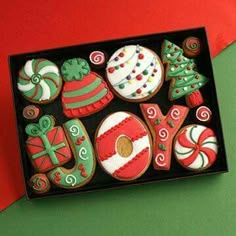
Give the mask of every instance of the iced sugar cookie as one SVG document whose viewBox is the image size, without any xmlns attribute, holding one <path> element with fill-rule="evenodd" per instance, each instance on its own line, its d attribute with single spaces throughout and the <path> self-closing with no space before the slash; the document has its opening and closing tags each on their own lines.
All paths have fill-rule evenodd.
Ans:
<svg viewBox="0 0 236 236">
<path fill-rule="evenodd" d="M 62 80 L 59 71 L 58 67 L 52 62 L 48 60 L 44 59 L 34 59 L 32 60 L 28 60 L 24 66 L 19 72 L 17 85 L 18 89 L 25 98 L 30 101 L 34 103 L 48 103 L 52 101 L 59 95 L 62 85 Z"/>
<path fill-rule="evenodd" d="M 133 114 L 126 112 L 116 112 L 109 115 L 103 120 L 99 126 L 95 135 L 95 145 L 97 156 L 98 161 L 103 169 L 110 175 L 117 179 L 126 181 L 135 179 L 141 176 L 145 172 L 149 165 L 151 161 L 152 154 L 151 149 L 151 139 L 150 134 L 146 126 L 138 117 Z"/>
<path fill-rule="evenodd" d="M 112 99 L 113 99 L 113 95 L 108 87 L 106 83 L 101 76 L 94 72 L 90 71 L 90 68 L 86 60 L 78 58 L 74 58 L 68 60 L 64 62 L 61 68 L 62 75 L 65 82 L 62 93 L 62 97 L 63 111 L 66 116 L 71 118 L 74 117 L 80 117 L 87 116 L 99 111 L 109 104 Z"/>
<path fill-rule="evenodd" d="M 96 162 L 93 147 L 83 124 L 77 119 L 73 119 L 68 121 L 63 125 L 66 135 L 71 146 L 75 161 L 75 166 L 71 169 L 67 169 L 63 167 L 59 167 L 49 172 L 48 176 L 52 183 L 62 188 L 68 189 L 72 189 L 80 187 L 88 183 L 93 176 L 95 170 Z"/>
<path fill-rule="evenodd" d="M 107 64 L 106 72 L 108 80 L 116 95 L 123 99 L 127 101 L 134 102 L 146 101 L 157 93 L 161 87 L 163 83 L 163 66 L 157 54 L 149 49 L 138 45 L 129 45 L 119 49 L 112 55 Z"/>
<path fill-rule="evenodd" d="M 190 37 L 186 38 L 183 42 L 182 47 L 186 56 L 192 58 L 192 57 L 196 57 L 200 53 L 201 49 L 201 44 L 199 39 L 195 37 Z"/>
<path fill-rule="evenodd" d="M 208 168 L 215 162 L 217 154 L 218 148 L 217 140 L 215 134 L 212 129 L 206 127 L 201 125 L 197 125 L 193 124 L 194 125 L 189 125 L 181 129 L 176 136 L 174 141 L 173 150 L 178 162 L 185 168 L 195 171 L 199 171 L 204 170 Z"/>
<path fill-rule="evenodd" d="M 26 148 L 27 152 L 32 164 L 37 172 L 45 172 L 63 164 L 67 163 L 71 158 L 71 153 L 69 145 L 66 139 L 64 131 L 61 127 L 54 127 L 55 122 L 53 117 L 48 115 L 44 115 L 39 119 L 38 123 L 34 123 L 26 125 L 25 131 L 29 136 L 26 142 Z"/>
<path fill-rule="evenodd" d="M 47 192 L 49 191 L 51 186 L 49 181 L 46 175 L 44 174 L 38 174 L 40 173 L 33 175 L 30 179 L 29 184 L 31 187 L 34 193 L 38 194 L 42 194 Z"/>
</svg>

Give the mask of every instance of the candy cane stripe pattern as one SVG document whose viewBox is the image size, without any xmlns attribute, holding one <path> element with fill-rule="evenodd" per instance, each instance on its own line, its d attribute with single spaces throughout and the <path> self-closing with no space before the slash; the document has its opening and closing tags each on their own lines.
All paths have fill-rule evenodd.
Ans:
<svg viewBox="0 0 236 236">
<path fill-rule="evenodd" d="M 28 60 L 24 66 L 19 72 L 17 85 L 18 89 L 26 99 L 32 102 L 37 103 L 48 103 L 52 101 L 59 95 L 62 85 L 62 80 L 59 71 L 58 67 L 52 62 L 48 60 L 44 59 L 31 59 L 33 60 Z"/>
<path fill-rule="evenodd" d="M 204 170 L 208 168 L 215 162 L 218 150 L 218 146 L 217 141 L 215 134 L 212 129 L 206 127 L 201 125 L 197 125 L 193 124 L 185 127 L 180 130 L 176 136 L 174 143 L 174 153 L 176 157 L 178 162 L 185 168 L 195 171 L 199 171 Z"/>
<path fill-rule="evenodd" d="M 147 100 L 156 94 L 162 86 L 164 79 L 163 66 L 157 54 L 151 50 L 147 48 L 143 47 L 139 45 L 128 45 L 121 48 L 114 52 L 107 64 L 107 69 L 106 69 L 108 81 L 116 94 L 121 98 L 127 101 L 133 102 L 137 102 Z"/>
<path fill-rule="evenodd" d="M 95 171 L 96 163 L 93 147 L 83 124 L 77 119 L 73 119 L 68 121 L 63 125 L 64 129 L 72 150 L 75 160 L 75 166 L 71 169 L 67 169 L 63 167 L 59 167 L 55 169 L 48 173 L 48 177 L 51 181 L 51 182 L 60 187 L 66 189 L 71 189 L 78 188 L 85 185 L 90 181 L 93 176 Z"/>
<path fill-rule="evenodd" d="M 172 140 L 184 121 L 189 111 L 188 107 L 175 105 L 171 107 L 166 116 L 163 115 L 158 105 L 156 104 L 140 104 L 141 110 L 144 117 L 150 129 L 153 136 L 153 165 L 156 170 L 170 170 L 171 160 Z"/>
<path fill-rule="evenodd" d="M 131 113 L 125 112 L 116 112 L 109 115 L 103 120 L 99 126 L 95 136 L 95 145 L 98 161 L 103 169 L 110 175 L 116 179 L 125 181 L 137 179 L 139 177 L 144 173 L 150 164 L 151 160 L 151 139 L 150 134 L 146 126 L 138 117 Z"/>
</svg>

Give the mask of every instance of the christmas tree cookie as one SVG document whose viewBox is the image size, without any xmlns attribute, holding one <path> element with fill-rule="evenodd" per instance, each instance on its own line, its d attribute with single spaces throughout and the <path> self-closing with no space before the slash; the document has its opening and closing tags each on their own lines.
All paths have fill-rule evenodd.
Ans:
<svg viewBox="0 0 236 236">
<path fill-rule="evenodd" d="M 106 71 L 108 80 L 115 94 L 124 100 L 132 102 L 138 102 L 145 101 L 149 99 L 157 93 L 161 87 L 163 83 L 164 78 L 163 73 L 163 66 L 157 54 L 149 49 L 138 45 L 128 45 L 117 50 L 111 57 L 108 62 Z"/>
<path fill-rule="evenodd" d="M 113 99 L 113 95 L 110 91 L 107 85 L 100 75 L 90 71 L 90 68 L 86 60 L 78 58 L 73 58 L 75 59 L 70 59 L 64 62 L 61 68 L 61 72 L 65 83 L 63 87 L 62 95 L 63 113 L 68 117 L 81 117 L 90 115 L 101 110 Z"/>
<path fill-rule="evenodd" d="M 164 64 L 167 64 L 166 69 L 166 80 L 171 80 L 169 91 L 169 98 L 171 101 L 179 98 L 185 96 L 186 101 L 187 105 L 191 108 L 198 106 L 203 103 L 203 99 L 199 89 L 203 86 L 208 82 L 208 78 L 201 74 L 196 71 L 195 68 L 196 66 L 194 60 L 183 56 L 183 49 L 182 49 L 173 43 L 167 40 L 165 40 L 162 46 L 162 60 Z"/>
<path fill-rule="evenodd" d="M 19 72 L 17 85 L 18 89 L 25 98 L 31 102 L 36 103 L 40 103 L 44 104 L 53 101 L 59 94 L 61 90 L 62 84 L 62 80 L 59 71 L 58 67 L 52 62 L 48 60 L 44 59 L 34 59 L 32 60 L 28 60 L 24 66 Z"/>
</svg>

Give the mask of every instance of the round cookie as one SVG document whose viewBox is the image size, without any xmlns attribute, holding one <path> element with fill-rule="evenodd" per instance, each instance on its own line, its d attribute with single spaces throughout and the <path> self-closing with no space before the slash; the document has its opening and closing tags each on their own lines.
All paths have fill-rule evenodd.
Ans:
<svg viewBox="0 0 236 236">
<path fill-rule="evenodd" d="M 23 110 L 23 117 L 27 120 L 33 121 L 39 118 L 39 117 L 41 113 L 41 112 L 40 108 L 34 105 L 30 105 L 26 106 Z"/>
<path fill-rule="evenodd" d="M 110 86 L 113 90 L 117 96 L 124 100 L 132 102 L 136 102 L 145 101 L 149 99 L 157 93 L 161 87 L 163 83 L 164 77 L 163 66 L 157 54 L 149 49 L 138 45 L 129 45 L 119 49 L 112 55 L 107 64 L 106 72 L 107 76 Z"/>
<path fill-rule="evenodd" d="M 192 124 L 184 127 L 178 133 L 175 138 L 173 147 L 174 153 L 178 162 L 185 168 L 194 171 L 200 171 L 204 170 L 208 168 L 215 162 L 218 150 L 218 146 L 217 141 L 215 134 L 212 129 L 206 127 L 201 125 Z"/>
<path fill-rule="evenodd" d="M 113 95 L 108 87 L 106 83 L 101 76 L 94 72 L 90 71 L 90 68 L 86 60 L 79 58 L 74 58 L 68 60 L 63 63 L 61 70 L 63 78 L 65 81 L 63 88 L 62 95 L 62 99 L 63 111 L 66 116 L 71 118 L 74 117 L 82 117 L 90 115 L 97 112 L 101 110 L 110 103 L 113 98 Z"/>
<path fill-rule="evenodd" d="M 44 104 L 52 101 L 59 95 L 62 85 L 62 80 L 60 76 L 58 67 L 52 62 L 48 60 L 44 59 L 31 59 L 33 60 L 28 60 L 24 66 L 19 72 L 17 85 L 18 89 L 25 98 L 31 102 L 36 103 L 40 103 Z"/>
<path fill-rule="evenodd" d="M 49 191 L 51 186 L 49 181 L 46 175 L 44 174 L 38 174 L 40 173 L 33 175 L 30 179 L 29 184 L 32 188 L 34 193 L 38 194 L 42 194 L 47 192 Z"/>
<path fill-rule="evenodd" d="M 184 53 L 187 57 L 191 58 L 195 57 L 200 54 L 201 48 L 201 44 L 199 39 L 195 37 L 189 37 L 185 39 L 182 45 L 183 51 L 184 49 Z"/>
<path fill-rule="evenodd" d="M 104 64 L 106 60 L 106 58 L 105 54 L 101 51 L 93 51 L 92 53 L 91 51 L 89 58 L 91 63 L 96 66 L 100 66 Z"/>
<path fill-rule="evenodd" d="M 211 121 L 212 117 L 212 112 L 208 107 L 204 106 L 200 106 L 196 111 L 196 118 L 198 121 L 204 123 L 202 122 L 206 122 L 206 123 Z"/>
<path fill-rule="evenodd" d="M 58 167 L 47 174 L 52 183 L 62 188 L 67 189 L 74 189 L 82 186 L 88 183 L 94 175 L 96 164 L 93 147 L 83 124 L 77 119 L 73 119 L 68 121 L 63 125 L 66 135 L 74 156 L 75 160 L 75 166 L 71 169 L 67 169 L 63 167 Z"/>
<path fill-rule="evenodd" d="M 127 181 L 136 179 L 142 175 L 146 171 L 150 164 L 152 156 L 151 143 L 151 137 L 147 127 L 138 117 L 131 113 L 125 112 L 116 112 L 107 116 L 99 125 L 95 135 L 95 148 L 97 155 L 96 155 L 99 163 L 104 170 L 110 175 L 115 178 L 119 180 Z"/>
</svg>

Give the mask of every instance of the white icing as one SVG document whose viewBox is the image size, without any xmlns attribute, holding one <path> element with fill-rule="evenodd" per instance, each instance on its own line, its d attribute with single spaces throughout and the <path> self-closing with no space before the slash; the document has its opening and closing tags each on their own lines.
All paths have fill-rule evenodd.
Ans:
<svg viewBox="0 0 236 236">
<path fill-rule="evenodd" d="M 74 137 L 79 135 L 80 131 L 78 126 L 77 125 L 73 125 L 69 128 L 69 132 L 70 131 L 72 136 L 74 136 Z"/>
<path fill-rule="evenodd" d="M 71 186 L 75 186 L 75 185 L 77 181 L 77 179 L 74 175 L 70 174 L 66 176 L 65 181 L 67 184 L 71 184 Z"/>
<path fill-rule="evenodd" d="M 17 83 L 17 86 L 20 91 L 25 92 L 30 90 L 34 88 L 36 86 L 31 82 L 29 82 L 29 83 L 25 85 L 21 85 L 20 83 Z"/>
<path fill-rule="evenodd" d="M 87 151 L 85 147 L 82 147 L 79 151 L 79 158 L 85 161 L 86 160 L 90 159 L 89 158 L 88 156 L 83 156 L 87 154 Z"/>
<path fill-rule="evenodd" d="M 160 153 L 158 153 L 155 158 L 155 162 L 158 166 L 162 166 L 162 167 L 166 165 L 167 164 L 163 161 L 165 161 L 165 157 L 164 154 Z"/>
<path fill-rule="evenodd" d="M 24 68 L 24 70 L 27 76 L 30 77 L 34 74 L 33 69 L 33 64 L 32 66 L 33 60 L 28 60 L 25 65 Z"/>
<path fill-rule="evenodd" d="M 185 81 L 187 81 L 187 78 L 185 77 L 182 79 Z"/>
<path fill-rule="evenodd" d="M 186 91 L 187 89 L 187 87 L 184 87 L 183 90 Z"/>
<path fill-rule="evenodd" d="M 161 63 L 157 59 L 157 55 L 150 50 L 146 48 L 140 46 L 141 53 L 144 55 L 144 59 L 138 59 L 139 53 L 136 53 L 137 46 L 133 45 L 130 45 L 125 47 L 124 57 L 118 57 L 119 54 L 124 51 L 124 48 L 117 50 L 112 56 L 108 63 L 107 68 L 107 76 L 110 83 L 119 94 L 124 97 L 131 99 L 140 99 L 150 95 L 148 92 L 154 90 L 161 84 L 162 78 L 162 67 Z M 117 66 L 117 65 L 124 64 L 124 67 L 114 71 L 113 73 L 109 73 L 108 68 Z M 147 76 L 142 74 L 142 80 L 137 80 L 136 76 L 142 73 L 146 69 L 148 72 Z M 153 78 L 153 82 L 148 82 L 148 78 L 152 75 L 153 68 L 157 69 L 157 71 L 152 78 Z M 126 78 L 129 74 L 134 81 L 134 83 L 129 83 Z M 136 92 L 139 89 L 143 90 L 141 94 L 138 94 L 134 97 L 131 95 Z M 126 86 L 122 89 L 119 88 L 119 84 L 124 84 Z M 136 66 L 137 62 L 139 62 L 141 66 Z M 117 56 L 119 59 L 118 61 L 114 61 Z M 153 62 L 154 66 L 149 65 Z M 144 84 L 146 84 L 146 88 L 143 87 Z M 135 73 L 131 72 L 135 69 Z"/>
<path fill-rule="evenodd" d="M 98 131 L 97 137 L 101 136 L 104 133 L 113 127 L 121 122 L 125 119 L 131 116 L 128 113 L 124 112 L 116 112 L 112 114 L 109 117 L 104 120 Z"/>
<path fill-rule="evenodd" d="M 183 68 L 184 66 L 184 64 L 179 65 Z"/>
<path fill-rule="evenodd" d="M 189 157 L 190 156 L 195 152 L 195 149 L 182 146 L 179 142 L 177 137 L 176 141 L 174 145 L 174 151 L 177 158 L 177 159 L 182 160 Z M 188 166 L 190 168 L 194 170 L 198 170 L 198 169 L 206 167 L 209 163 L 209 159 L 204 151 L 200 151 L 199 153 L 193 162 L 193 163 Z M 186 127 L 187 133 L 186 131 L 186 136 L 188 140 L 192 143 L 195 143 L 191 140 L 190 133 L 191 128 L 192 130 L 192 135 L 195 142 L 198 143 L 198 140 L 203 131 L 208 128 L 207 127 L 200 125 L 192 125 Z M 217 154 L 218 148 L 217 144 L 217 140 L 215 136 L 206 138 L 203 142 L 201 147 L 206 148 L 208 148 L 215 152 L 215 154 Z M 195 126 L 193 129 L 191 127 Z M 176 150 L 177 151 L 179 152 L 177 154 Z"/>
<path fill-rule="evenodd" d="M 51 66 L 46 66 L 41 69 L 38 73 L 42 76 L 47 73 L 55 73 L 58 77 L 59 75 L 59 71 L 57 67 L 58 66 L 49 65 Z"/>
<path fill-rule="evenodd" d="M 50 98 L 51 94 L 50 88 L 47 83 L 43 80 L 41 80 L 40 83 L 39 83 L 42 89 L 42 95 L 40 99 L 39 99 L 40 101 L 47 100 Z"/>
<path fill-rule="evenodd" d="M 152 119 L 155 118 L 157 114 L 156 115 L 156 111 L 154 107 L 149 107 L 146 112 L 147 112 L 148 118 Z"/>
<path fill-rule="evenodd" d="M 141 152 L 144 148 L 149 147 L 149 151 L 150 149 L 150 144 L 148 135 L 146 135 L 141 138 L 137 140 L 136 140 L 132 143 L 133 145 L 133 149 L 131 154 L 127 157 L 126 158 L 122 157 L 117 153 L 109 158 L 101 162 L 101 163 L 104 168 L 108 173 L 112 174 L 121 167 L 123 166 L 133 159 L 137 154 Z"/>
<path fill-rule="evenodd" d="M 172 56 L 169 54 L 167 54 L 167 58 L 170 58 Z"/>
<path fill-rule="evenodd" d="M 168 139 L 169 135 L 169 133 L 167 129 L 165 128 L 161 128 L 158 133 L 159 136 L 161 141 L 166 141 Z"/>
<path fill-rule="evenodd" d="M 186 74 L 189 72 L 186 70 L 183 72 Z"/>
<path fill-rule="evenodd" d="M 171 114 L 170 115 L 173 120 L 177 120 L 180 119 L 180 113 L 179 109 L 175 108 L 171 110 Z"/>
<path fill-rule="evenodd" d="M 173 71 L 176 69 L 173 67 L 172 66 L 170 70 Z"/>
</svg>

